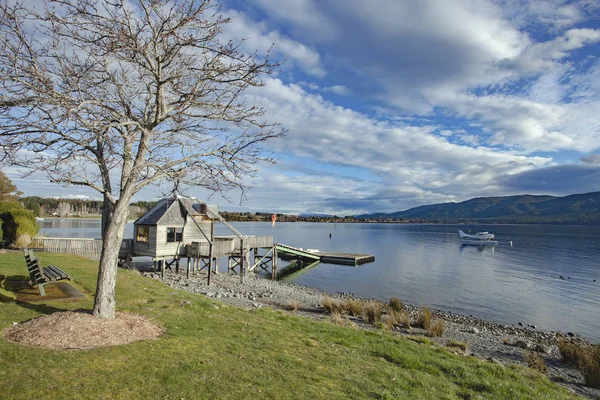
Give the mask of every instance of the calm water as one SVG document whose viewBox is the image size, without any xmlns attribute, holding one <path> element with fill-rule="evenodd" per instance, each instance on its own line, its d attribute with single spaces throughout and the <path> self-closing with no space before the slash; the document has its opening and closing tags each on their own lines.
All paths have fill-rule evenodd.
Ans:
<svg viewBox="0 0 600 400">
<path fill-rule="evenodd" d="M 409 303 L 457 312 L 509 324 L 533 324 L 544 330 L 572 331 L 596 341 L 600 339 L 600 227 L 512 225 L 475 226 L 441 225 L 280 223 L 273 228 L 270 223 L 238 223 L 234 226 L 243 233 L 250 235 L 274 235 L 275 241 L 299 247 L 341 252 L 367 253 L 376 255 L 376 262 L 357 267 L 322 264 L 292 278 L 295 283 L 334 292 L 351 292 L 358 296 L 385 299 L 396 296 Z M 70 237 L 99 237 L 99 221 L 71 220 L 40 220 L 42 232 L 55 236 Z M 457 232 L 458 228 L 473 231 L 486 230 L 495 233 L 500 243 L 495 247 L 461 246 Z M 216 234 L 227 234 L 226 228 L 219 224 L 216 229 Z M 132 237 L 132 225 L 127 225 L 125 237 Z"/>
</svg>

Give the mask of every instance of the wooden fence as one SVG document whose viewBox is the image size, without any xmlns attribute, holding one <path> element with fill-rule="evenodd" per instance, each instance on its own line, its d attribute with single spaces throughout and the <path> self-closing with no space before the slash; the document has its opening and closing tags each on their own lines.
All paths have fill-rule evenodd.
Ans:
<svg viewBox="0 0 600 400">
<path fill-rule="evenodd" d="M 34 237 L 29 247 L 47 252 L 75 254 L 93 259 L 99 259 L 100 257 L 102 246 L 102 239 L 76 238 L 64 238 L 42 237 Z"/>
</svg>

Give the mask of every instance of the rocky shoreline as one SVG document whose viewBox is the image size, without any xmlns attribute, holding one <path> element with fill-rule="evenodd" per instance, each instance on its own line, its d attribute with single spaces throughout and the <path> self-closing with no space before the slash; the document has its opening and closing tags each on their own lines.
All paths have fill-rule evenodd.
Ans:
<svg viewBox="0 0 600 400">
<path fill-rule="evenodd" d="M 578 394 L 591 398 L 600 399 L 600 390 L 586 387 L 581 372 L 562 362 L 556 342 L 557 337 L 555 333 L 539 331 L 531 327 L 518 327 L 500 324 L 468 316 L 461 315 L 446 311 L 432 310 L 433 318 L 445 320 L 445 330 L 442 337 L 429 337 L 428 341 L 444 346 L 450 341 L 468 343 L 468 349 L 465 354 L 504 365 L 512 363 L 524 363 L 524 353 L 532 351 L 541 356 L 548 368 L 548 377 Z M 271 307 L 277 309 L 297 308 L 296 315 L 319 320 L 331 320 L 330 314 L 326 313 L 322 304 L 323 298 L 328 296 L 335 300 L 353 298 L 351 294 L 337 293 L 327 293 L 320 290 L 289 283 L 269 280 L 249 274 L 242 285 L 239 277 L 226 274 L 214 274 L 210 287 L 206 283 L 206 274 L 201 272 L 187 279 L 185 275 L 167 271 L 163 282 L 170 287 L 204 295 L 232 305 L 249 309 L 263 307 Z M 408 329 L 395 327 L 392 332 L 402 335 L 418 336 L 427 334 L 425 330 L 417 328 Z M 349 317 L 350 322 L 363 329 L 375 329 L 359 317 Z M 405 305 L 405 309 L 413 322 L 420 311 L 417 306 Z M 162 280 L 159 273 L 143 272 L 144 275 L 157 280 Z"/>
</svg>

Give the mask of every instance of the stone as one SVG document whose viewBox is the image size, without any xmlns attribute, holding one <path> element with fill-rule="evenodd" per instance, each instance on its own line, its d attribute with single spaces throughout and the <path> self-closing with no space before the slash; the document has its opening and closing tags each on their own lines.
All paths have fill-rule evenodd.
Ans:
<svg viewBox="0 0 600 400">
<path fill-rule="evenodd" d="M 542 353 L 548 354 L 551 352 L 551 348 L 548 346 L 547 346 L 540 344 L 536 344 L 533 349 L 534 351 Z"/>
<path fill-rule="evenodd" d="M 523 323 L 522 322 L 518 322 L 519 327 L 520 326 L 523 326 Z"/>
<path fill-rule="evenodd" d="M 218 298 L 222 298 L 222 294 L 218 293 L 218 295 L 217 293 L 215 297 Z"/>
<path fill-rule="evenodd" d="M 472 333 L 476 334 L 480 332 L 478 328 L 474 327 L 472 327 L 470 331 Z"/>
<path fill-rule="evenodd" d="M 187 306 L 191 305 L 191 302 L 187 301 L 189 300 L 185 300 L 183 301 L 182 301 L 181 305 L 183 306 Z"/>
<path fill-rule="evenodd" d="M 209 297 L 214 297 L 215 295 L 215 293 L 211 292 L 206 292 L 206 296 Z"/>
<path fill-rule="evenodd" d="M 536 325 L 530 325 L 531 328 L 536 329 L 537 329 Z"/>
<path fill-rule="evenodd" d="M 576 335 L 572 332 L 567 332 L 567 336 L 572 337 L 573 337 Z"/>
<path fill-rule="evenodd" d="M 216 305 L 214 305 L 214 308 L 218 310 L 219 310 L 219 307 Z"/>
<path fill-rule="evenodd" d="M 522 340 L 517 340 L 516 342 L 515 340 L 514 346 L 517 347 L 524 349 L 528 349 L 532 346 L 531 345 L 529 342 Z"/>
</svg>

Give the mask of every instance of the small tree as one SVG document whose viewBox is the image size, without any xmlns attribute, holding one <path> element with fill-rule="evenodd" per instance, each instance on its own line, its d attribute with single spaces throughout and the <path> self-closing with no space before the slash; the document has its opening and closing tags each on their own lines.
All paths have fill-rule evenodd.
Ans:
<svg viewBox="0 0 600 400">
<path fill-rule="evenodd" d="M 17 192 L 17 188 L 7 176 L 0 170 L 0 201 L 15 200 L 20 193 L 21 192 Z"/>
<path fill-rule="evenodd" d="M 263 121 L 263 108 L 248 102 L 244 94 L 247 88 L 262 85 L 260 77 L 274 68 L 267 55 L 247 55 L 239 52 L 239 43 L 220 41 L 221 27 L 227 22 L 208 1 L 114 0 L 44 0 L 44 10 L 21 3 L 0 0 L 0 31 L 4 40 L 0 50 L 0 107 L 4 108 L 0 121 L 0 144 L 7 154 L 5 161 L 29 170 L 46 172 L 52 182 L 93 188 L 103 195 L 103 244 L 93 315 L 106 318 L 114 317 L 117 261 L 129 204 L 134 194 L 147 185 L 165 180 L 180 185 L 200 186 L 215 191 L 246 187 L 242 177 L 253 174 L 256 162 L 273 160 L 262 150 L 261 143 L 284 134 L 277 125 Z"/>
</svg>

